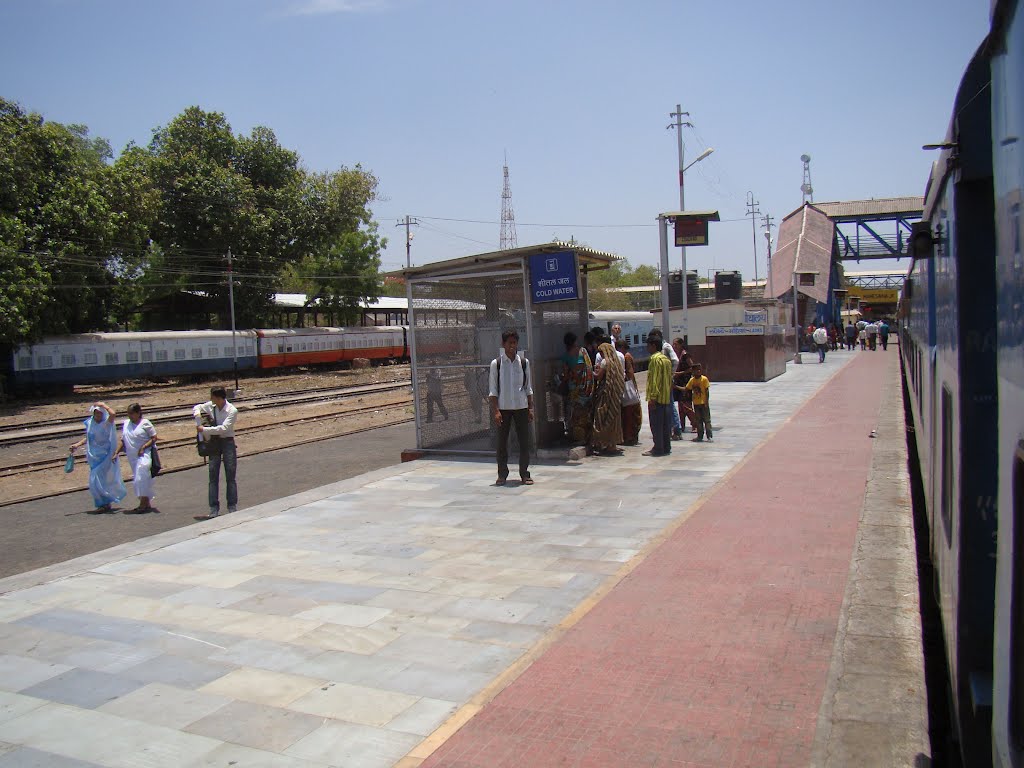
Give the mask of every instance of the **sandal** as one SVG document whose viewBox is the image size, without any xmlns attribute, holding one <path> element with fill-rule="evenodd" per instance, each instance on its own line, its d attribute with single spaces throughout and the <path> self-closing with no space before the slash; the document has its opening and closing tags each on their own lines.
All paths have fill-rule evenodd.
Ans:
<svg viewBox="0 0 1024 768">
<path fill-rule="evenodd" d="M 531 478 L 526 478 L 521 480 L 522 485 L 533 485 L 535 481 Z"/>
<path fill-rule="evenodd" d="M 502 478 L 498 478 L 495 483 L 496 486 L 503 486 L 507 483 L 506 479 Z"/>
</svg>

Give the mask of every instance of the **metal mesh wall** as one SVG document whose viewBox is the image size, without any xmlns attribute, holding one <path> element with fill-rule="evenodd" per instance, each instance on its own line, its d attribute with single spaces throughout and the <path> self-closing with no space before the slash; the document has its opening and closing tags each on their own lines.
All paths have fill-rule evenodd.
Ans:
<svg viewBox="0 0 1024 768">
<path fill-rule="evenodd" d="M 500 350 L 502 329 L 515 327 L 520 335 L 520 349 L 529 356 L 522 274 L 511 274 L 411 282 L 411 345 L 415 360 L 414 393 L 418 419 L 417 446 L 424 449 L 494 452 L 496 432 L 487 401 L 489 364 Z"/>
</svg>

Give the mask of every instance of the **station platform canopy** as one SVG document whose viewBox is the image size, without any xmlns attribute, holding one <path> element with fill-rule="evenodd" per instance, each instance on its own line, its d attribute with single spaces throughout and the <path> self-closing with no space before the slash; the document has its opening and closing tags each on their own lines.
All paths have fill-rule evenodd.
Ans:
<svg viewBox="0 0 1024 768">
<path fill-rule="evenodd" d="M 532 441 L 533 449 L 558 449 L 564 434 L 560 399 L 551 392 L 551 383 L 561 368 L 564 335 L 570 331 L 582 336 L 589 326 L 588 274 L 610 267 L 620 257 L 577 244 L 558 241 L 466 256 L 393 271 L 384 277 L 405 282 L 407 295 L 408 338 L 415 407 L 417 450 L 424 453 L 493 454 L 496 446 L 495 429 L 487 401 L 490 363 L 501 353 L 502 331 L 513 329 L 519 334 L 519 350 L 529 359 L 535 407 Z"/>
</svg>

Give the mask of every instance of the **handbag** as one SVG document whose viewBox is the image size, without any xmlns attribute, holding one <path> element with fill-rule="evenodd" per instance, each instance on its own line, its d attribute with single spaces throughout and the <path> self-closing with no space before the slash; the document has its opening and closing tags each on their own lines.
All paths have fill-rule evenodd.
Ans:
<svg viewBox="0 0 1024 768">
<path fill-rule="evenodd" d="M 622 406 L 632 406 L 640 403 L 640 397 L 635 382 L 631 380 L 626 380 L 621 402 Z"/>
<path fill-rule="evenodd" d="M 155 442 L 150 449 L 151 465 L 150 470 L 152 478 L 158 476 L 162 469 L 162 467 Z"/>
<path fill-rule="evenodd" d="M 74 455 L 70 453 L 64 465 L 64 473 L 70 473 L 73 471 L 75 462 Z"/>
<path fill-rule="evenodd" d="M 210 449 L 209 443 L 205 441 L 202 437 L 197 435 L 197 444 L 196 446 L 198 455 L 205 458 L 209 456 L 210 452 L 209 447 Z"/>
</svg>

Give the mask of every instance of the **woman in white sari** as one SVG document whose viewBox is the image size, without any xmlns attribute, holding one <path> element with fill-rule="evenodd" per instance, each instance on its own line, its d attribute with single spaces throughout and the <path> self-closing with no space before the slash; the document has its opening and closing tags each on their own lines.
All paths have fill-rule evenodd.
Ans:
<svg viewBox="0 0 1024 768">
<path fill-rule="evenodd" d="M 152 510 L 151 500 L 154 496 L 154 480 L 152 474 L 152 455 L 150 448 L 157 443 L 157 432 L 150 420 L 142 418 L 142 410 L 140 404 L 136 403 L 129 406 L 128 411 L 129 418 L 124 422 L 122 430 L 122 448 L 131 466 L 133 473 L 133 485 L 134 491 L 139 500 L 139 506 L 132 510 L 126 510 L 124 514 L 143 514 Z"/>
</svg>

